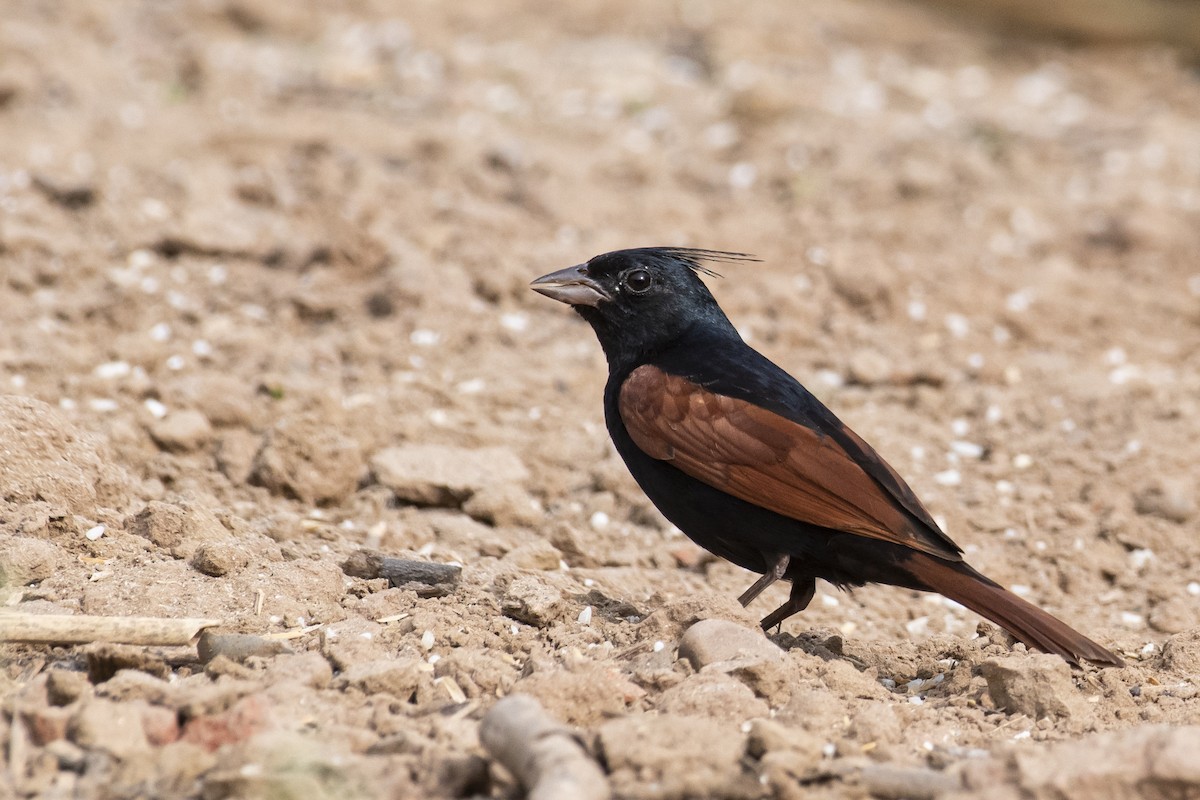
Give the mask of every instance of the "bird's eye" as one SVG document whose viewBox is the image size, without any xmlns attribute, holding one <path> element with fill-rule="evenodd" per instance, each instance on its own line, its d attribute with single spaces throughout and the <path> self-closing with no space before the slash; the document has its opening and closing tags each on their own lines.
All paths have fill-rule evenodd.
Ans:
<svg viewBox="0 0 1200 800">
<path fill-rule="evenodd" d="M 653 281 L 651 275 L 647 270 L 641 269 L 635 269 L 626 274 L 623 281 L 624 285 L 632 292 L 636 294 L 640 294 L 646 292 L 651 286 Z"/>
</svg>

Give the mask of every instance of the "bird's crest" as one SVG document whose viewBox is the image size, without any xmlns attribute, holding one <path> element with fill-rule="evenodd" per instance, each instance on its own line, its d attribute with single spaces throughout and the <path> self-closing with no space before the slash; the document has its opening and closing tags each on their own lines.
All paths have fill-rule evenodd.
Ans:
<svg viewBox="0 0 1200 800">
<path fill-rule="evenodd" d="M 603 256 L 624 256 L 632 258 L 645 258 L 649 257 L 668 258 L 679 261 L 694 271 L 711 277 L 720 278 L 721 274 L 706 266 L 705 263 L 758 262 L 762 260 L 750 254 L 735 252 L 705 249 L 678 247 L 645 247 L 624 250 L 606 254 Z"/>
</svg>

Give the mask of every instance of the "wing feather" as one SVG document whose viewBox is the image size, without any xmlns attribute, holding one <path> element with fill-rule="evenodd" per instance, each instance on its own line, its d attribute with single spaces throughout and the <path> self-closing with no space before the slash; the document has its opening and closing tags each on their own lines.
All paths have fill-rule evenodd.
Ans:
<svg viewBox="0 0 1200 800">
<path fill-rule="evenodd" d="M 940 530 L 900 476 L 852 432 L 845 431 L 860 453 L 879 462 L 873 471 L 882 470 L 891 489 L 875 478 L 833 438 L 744 400 L 718 394 L 684 378 L 668 374 L 655 366 L 643 366 L 634 371 L 621 387 L 619 399 L 620 417 L 635 444 L 653 458 L 668 461 L 690 476 L 741 499 L 802 522 L 912 547 L 940 558 L 961 559 L 957 548 Z"/>
</svg>

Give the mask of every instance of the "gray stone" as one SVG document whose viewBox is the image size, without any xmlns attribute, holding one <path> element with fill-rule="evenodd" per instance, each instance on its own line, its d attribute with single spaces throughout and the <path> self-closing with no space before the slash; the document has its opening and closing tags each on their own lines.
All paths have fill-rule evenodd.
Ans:
<svg viewBox="0 0 1200 800">
<path fill-rule="evenodd" d="M 688 660 L 697 671 L 711 665 L 726 662 L 743 663 L 762 660 L 779 661 L 783 656 L 783 651 L 767 639 L 761 630 L 747 628 L 726 620 L 710 619 L 695 623 L 685 632 L 679 644 L 680 657 Z"/>
<path fill-rule="evenodd" d="M 987 682 L 989 694 L 998 707 L 1012 713 L 1022 713 L 1034 719 L 1045 717 L 1067 717 L 1077 712 L 1079 703 L 1068 664 L 1058 656 L 1049 653 L 988 659 L 981 666 L 981 671 Z"/>
<path fill-rule="evenodd" d="M 149 431 L 156 444 L 164 450 L 175 452 L 189 452 L 198 450 L 207 445 L 212 439 L 213 429 L 208 419 L 200 412 L 189 408 L 171 413 L 151 425 Z"/>
<path fill-rule="evenodd" d="M 512 580 L 505 589 L 501 603 L 501 609 L 504 614 L 527 624 L 543 627 L 561 619 L 566 611 L 566 603 L 560 589 L 534 577 L 521 576 Z"/>
<path fill-rule="evenodd" d="M 52 542 L 32 537 L 7 536 L 0 538 L 0 586 L 19 586 L 42 581 L 52 576 L 66 562 L 67 556 L 64 550 Z"/>
<path fill-rule="evenodd" d="M 192 567 L 198 571 L 210 576 L 219 577 L 235 571 L 249 564 L 249 553 L 242 547 L 231 541 L 218 541 L 201 544 L 189 560 Z"/>
<path fill-rule="evenodd" d="M 486 487 L 520 482 L 528 478 L 528 471 L 519 458 L 510 450 L 496 447 L 473 449 L 443 445 L 418 444 L 387 448 L 376 453 L 369 463 L 377 481 L 391 490 L 402 500 L 417 504 L 451 507 L 461 506 L 468 498 Z"/>
<path fill-rule="evenodd" d="M 340 433 L 327 417 L 313 413 L 284 417 L 265 435 L 263 445 L 256 457 L 250 479 L 277 494 L 294 497 L 307 504 L 322 504 L 340 501 L 355 490 L 363 473 L 363 454 L 357 441 Z"/>
<path fill-rule="evenodd" d="M 1171 477 L 1159 479 L 1141 488 L 1134 496 L 1135 507 L 1139 514 L 1158 516 L 1179 523 L 1185 522 L 1196 514 L 1197 508 L 1194 489 L 1188 479 Z"/>
<path fill-rule="evenodd" d="M 126 520 L 126 529 L 131 533 L 148 539 L 157 546 L 166 549 L 179 558 L 190 558 L 203 543 L 223 540 L 229 538 L 229 532 L 210 510 L 192 503 L 172 504 L 153 500 L 141 512 Z"/>
</svg>

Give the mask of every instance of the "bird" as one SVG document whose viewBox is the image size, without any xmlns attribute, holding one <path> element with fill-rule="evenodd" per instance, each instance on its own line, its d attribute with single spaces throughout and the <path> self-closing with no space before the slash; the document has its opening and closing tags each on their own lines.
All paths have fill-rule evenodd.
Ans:
<svg viewBox="0 0 1200 800">
<path fill-rule="evenodd" d="M 1102 666 L 1122 666 L 1122 658 L 972 568 L 900 474 L 797 380 L 744 341 L 700 276 L 719 277 L 708 264 L 758 260 L 743 253 L 676 247 L 642 247 L 605 253 L 531 281 L 532 290 L 572 307 L 593 328 L 609 367 L 602 408 L 612 442 L 638 485 L 664 517 L 702 548 L 760 576 L 738 599 L 745 607 L 777 580 L 792 583 L 787 601 L 760 621 L 766 632 L 808 607 L 820 577 L 843 590 L 874 583 L 942 594 L 997 624 L 1028 647 L 1058 655 L 1076 667 L 1084 660 Z"/>
</svg>

